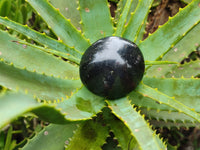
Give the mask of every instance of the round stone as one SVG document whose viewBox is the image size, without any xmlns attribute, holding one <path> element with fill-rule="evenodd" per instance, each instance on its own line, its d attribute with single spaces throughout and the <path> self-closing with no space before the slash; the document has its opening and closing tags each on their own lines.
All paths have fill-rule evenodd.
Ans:
<svg viewBox="0 0 200 150">
<path fill-rule="evenodd" d="M 107 99 L 117 99 L 125 96 L 133 90 L 135 89 L 142 79 L 144 72 L 145 68 L 143 55 L 137 45 L 129 40 L 118 37 L 112 36 L 110 37 L 102 38 L 91 45 L 85 52 L 82 57 L 80 64 L 80 77 L 82 82 L 91 92 L 95 94 L 106 98 Z"/>
</svg>

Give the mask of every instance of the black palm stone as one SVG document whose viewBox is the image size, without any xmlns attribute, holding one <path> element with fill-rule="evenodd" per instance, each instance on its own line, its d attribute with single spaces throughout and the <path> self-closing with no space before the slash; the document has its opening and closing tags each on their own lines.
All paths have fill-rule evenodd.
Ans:
<svg viewBox="0 0 200 150">
<path fill-rule="evenodd" d="M 144 72 L 145 67 L 143 55 L 137 45 L 130 41 L 119 37 L 112 36 L 101 39 L 97 41 L 88 48 L 83 55 L 80 64 L 80 77 L 83 84 L 92 92 L 97 95 L 104 97 L 108 99 L 115 99 L 120 98 L 125 96 L 134 89 L 136 88 L 139 83 L 142 79 Z"/>
</svg>

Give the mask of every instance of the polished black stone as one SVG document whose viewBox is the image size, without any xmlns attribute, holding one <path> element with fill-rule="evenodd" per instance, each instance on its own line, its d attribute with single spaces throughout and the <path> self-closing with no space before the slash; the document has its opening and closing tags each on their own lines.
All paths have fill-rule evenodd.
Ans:
<svg viewBox="0 0 200 150">
<path fill-rule="evenodd" d="M 120 98 L 125 96 L 134 89 L 136 88 L 139 83 L 142 79 L 144 72 L 145 68 L 143 56 L 140 50 L 137 45 L 130 41 L 119 37 L 108 37 L 101 39 L 97 41 L 88 48 L 83 55 L 80 64 L 80 77 L 82 82 L 89 90 L 97 95 L 104 97 L 108 99 L 115 99 Z"/>
</svg>

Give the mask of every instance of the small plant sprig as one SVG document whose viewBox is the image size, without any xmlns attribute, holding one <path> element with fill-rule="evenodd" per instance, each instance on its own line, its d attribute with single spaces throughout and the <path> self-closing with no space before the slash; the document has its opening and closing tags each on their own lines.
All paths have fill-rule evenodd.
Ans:
<svg viewBox="0 0 200 150">
<path fill-rule="evenodd" d="M 172 62 L 180 63 L 185 58 L 200 45 L 200 35 L 195 33 L 200 32 L 200 0 L 195 0 L 190 3 L 166 23 L 158 28 L 156 32 L 148 36 L 148 38 L 142 41 L 145 31 L 146 19 L 152 4 L 153 0 L 142 0 L 138 1 L 128 0 L 119 1 L 116 18 L 111 18 L 109 7 L 107 0 L 78 0 L 80 1 L 62 0 L 58 1 L 54 0 L 26 0 L 44 20 L 48 25 L 57 37 L 57 40 L 48 36 L 44 33 L 37 32 L 26 25 L 22 25 L 11 20 L 6 17 L 0 17 L 0 24 L 19 33 L 24 35 L 29 39 L 41 45 L 33 44 L 22 40 L 10 34 L 6 31 L 0 30 L 0 84 L 3 88 L 0 99 L 0 129 L 18 117 L 26 114 L 33 113 L 41 119 L 49 122 L 50 124 L 32 138 L 28 140 L 22 149 L 50 149 L 57 150 L 65 148 L 68 149 L 111 149 L 116 146 L 122 149 L 142 149 L 147 150 L 166 149 L 167 145 L 152 129 L 150 122 L 158 126 L 177 126 L 176 122 L 179 122 L 183 126 L 189 127 L 198 125 L 200 121 L 200 117 L 198 105 L 200 89 L 199 71 L 200 59 L 181 65 L 173 64 Z M 145 74 L 142 81 L 137 88 L 124 97 L 112 101 L 96 95 L 89 91 L 82 83 L 79 76 L 79 66 L 81 58 L 85 51 L 91 44 L 100 39 L 109 36 L 115 36 L 122 37 L 136 43 L 142 52 L 146 63 Z M 111 141 L 107 140 L 111 136 L 111 132 L 118 142 L 118 145 Z"/>
</svg>

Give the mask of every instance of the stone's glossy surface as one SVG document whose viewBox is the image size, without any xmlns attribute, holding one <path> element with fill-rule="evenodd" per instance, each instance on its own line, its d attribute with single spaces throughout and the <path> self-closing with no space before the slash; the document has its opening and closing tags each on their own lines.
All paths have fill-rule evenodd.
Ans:
<svg viewBox="0 0 200 150">
<path fill-rule="evenodd" d="M 80 77 L 83 83 L 89 90 L 97 95 L 104 97 L 108 99 L 115 99 L 120 98 L 125 96 L 134 89 L 137 88 L 136 87 L 142 79 L 144 72 L 145 68 L 143 56 L 140 50 L 137 45 L 132 42 L 122 38 L 112 36 L 114 37 L 108 37 L 101 39 L 97 41 L 88 48 L 82 57 L 80 65 Z"/>
</svg>

